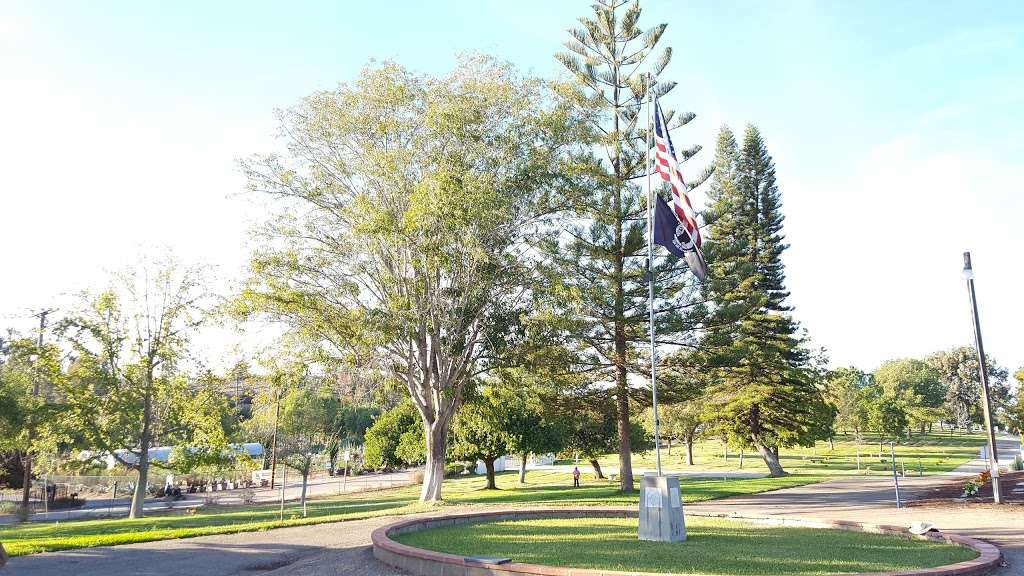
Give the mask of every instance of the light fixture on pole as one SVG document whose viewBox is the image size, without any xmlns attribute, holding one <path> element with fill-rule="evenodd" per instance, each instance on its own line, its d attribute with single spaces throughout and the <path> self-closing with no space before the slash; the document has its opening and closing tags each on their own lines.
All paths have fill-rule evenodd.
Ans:
<svg viewBox="0 0 1024 576">
<path fill-rule="evenodd" d="M 987 368 L 980 327 L 974 283 L 974 275 L 971 260 L 970 252 L 963 252 L 964 262 L 963 274 L 967 284 L 970 300 L 975 340 L 979 366 L 979 374 L 981 386 L 983 411 L 988 444 L 988 453 L 994 502 L 1000 504 L 1001 500 L 997 446 L 992 421 L 992 412 L 987 375 Z"/>
</svg>

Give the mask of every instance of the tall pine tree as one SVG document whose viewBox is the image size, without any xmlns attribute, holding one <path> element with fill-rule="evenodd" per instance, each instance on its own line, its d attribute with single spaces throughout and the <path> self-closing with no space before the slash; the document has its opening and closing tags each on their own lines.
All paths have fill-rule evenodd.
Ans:
<svg viewBox="0 0 1024 576">
<path fill-rule="evenodd" d="M 676 83 L 657 80 L 671 59 L 671 48 L 656 48 L 666 23 L 644 30 L 638 27 L 641 11 L 638 1 L 596 0 L 593 17 L 583 17 L 565 44 L 568 52 L 555 55 L 574 77 L 573 96 L 593 113 L 596 140 L 594 161 L 583 167 L 576 191 L 560 198 L 558 229 L 545 247 L 569 315 L 573 320 L 569 340 L 575 343 L 581 364 L 579 370 L 588 374 L 593 394 L 615 404 L 619 450 L 620 490 L 634 490 L 631 462 L 630 423 L 630 397 L 643 403 L 650 392 L 628 374 L 645 375 L 643 344 L 648 340 L 647 284 L 645 278 L 646 238 L 646 199 L 642 186 L 645 175 L 646 115 L 642 105 L 651 89 L 659 98 L 673 89 Z M 659 297 L 666 312 L 659 314 L 659 343 L 670 346 L 688 338 L 689 330 L 683 306 L 694 293 L 684 268 L 657 269 Z M 693 114 L 669 115 L 670 128 L 680 127 L 693 119 Z M 689 180 L 691 187 L 701 184 L 706 174 Z M 684 160 L 693 156 L 700 147 L 684 150 Z M 647 72 L 653 80 L 653 88 L 648 87 Z"/>
<path fill-rule="evenodd" d="M 702 349 L 717 377 L 710 391 L 707 413 L 728 436 L 732 443 L 757 449 L 774 477 L 785 474 L 777 456 L 780 447 L 813 442 L 822 396 L 813 383 L 809 352 L 804 348 L 799 325 L 791 316 L 781 255 L 785 250 L 780 194 L 776 183 L 774 164 L 757 129 L 749 125 L 740 148 L 728 128 L 723 128 L 718 139 L 714 166 L 716 175 L 708 194 L 713 204 L 709 212 L 708 255 L 711 262 L 705 297 L 714 302 L 707 321 Z"/>
</svg>

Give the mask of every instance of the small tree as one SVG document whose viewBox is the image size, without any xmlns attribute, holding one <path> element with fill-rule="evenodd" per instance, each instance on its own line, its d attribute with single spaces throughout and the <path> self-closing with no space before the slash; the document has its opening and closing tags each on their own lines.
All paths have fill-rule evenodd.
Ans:
<svg viewBox="0 0 1024 576">
<path fill-rule="evenodd" d="M 619 445 L 618 426 L 618 416 L 614 406 L 577 399 L 567 416 L 568 435 L 564 451 L 568 453 L 578 455 L 590 463 L 597 478 L 601 479 L 606 478 L 598 460 L 600 456 L 616 450 Z M 648 451 L 652 446 L 652 437 L 641 422 L 631 419 L 628 427 L 630 444 L 636 452 Z"/>
<path fill-rule="evenodd" d="M 67 399 L 69 419 L 88 445 L 100 448 L 124 466 L 138 471 L 138 481 L 133 494 L 129 517 L 142 517 L 150 464 L 149 450 L 157 439 L 185 443 L 202 431 L 182 425 L 182 412 L 204 412 L 208 408 L 196 403 L 188 382 L 179 369 L 179 363 L 186 356 L 189 335 L 204 318 L 203 302 L 207 297 L 199 269 L 181 267 L 169 259 L 149 262 L 118 275 L 111 287 L 97 295 L 83 294 L 81 307 L 58 325 L 58 332 L 66 337 L 76 357 L 62 392 Z M 211 431 L 209 437 L 219 436 Z"/>
<path fill-rule="evenodd" d="M 278 413 L 277 398 L 267 393 L 260 394 L 254 407 L 254 416 L 247 424 L 253 432 L 266 436 L 274 428 L 276 419 L 278 457 L 282 463 L 302 474 L 301 502 L 305 511 L 308 478 L 314 464 L 326 455 L 327 446 L 337 437 L 338 432 L 335 426 L 338 406 L 337 400 L 326 394 L 302 386 L 285 390 L 279 399 L 280 405 Z"/>
<path fill-rule="evenodd" d="M 908 419 L 902 402 L 894 394 L 883 393 L 872 402 L 869 409 L 869 421 L 872 427 L 882 434 L 895 438 L 902 436 L 908 424 Z"/>
<path fill-rule="evenodd" d="M 465 403 L 456 416 L 452 429 L 452 442 L 450 446 L 450 455 L 456 459 L 470 461 L 480 460 L 484 463 L 486 472 L 486 489 L 496 489 L 494 464 L 497 459 L 509 453 L 512 445 L 511 439 L 507 429 L 513 407 L 508 406 L 493 388 L 485 388 L 478 396 Z"/>
<path fill-rule="evenodd" d="M 825 400 L 836 409 L 835 425 L 839 430 L 852 431 L 859 436 L 868 425 L 868 409 L 864 399 L 863 391 L 867 384 L 870 377 L 854 367 L 835 369 L 829 374 L 825 386 Z"/>
<path fill-rule="evenodd" d="M 703 406 L 699 399 L 689 401 L 659 406 L 660 426 L 662 434 L 668 437 L 682 440 L 686 448 L 686 461 L 688 465 L 693 466 L 693 446 L 694 440 L 699 434 L 704 423 L 702 415 Z"/>
<path fill-rule="evenodd" d="M 32 460 L 45 451 L 53 451 L 56 441 L 60 438 L 59 427 L 60 408 L 54 395 L 56 389 L 63 384 L 64 377 L 60 364 L 60 350 L 54 345 L 38 346 L 38 342 L 27 338 L 14 338 L 5 342 L 0 352 L 0 451 L 13 451 L 20 455 L 23 472 L 22 513 L 27 515 L 32 472 Z"/>
<path fill-rule="evenodd" d="M 426 456 L 423 447 L 423 427 L 419 419 L 415 407 L 406 399 L 395 407 L 378 415 L 365 433 L 364 450 L 364 464 L 371 469 L 396 468 L 405 465 L 411 465 L 422 462 Z"/>
</svg>

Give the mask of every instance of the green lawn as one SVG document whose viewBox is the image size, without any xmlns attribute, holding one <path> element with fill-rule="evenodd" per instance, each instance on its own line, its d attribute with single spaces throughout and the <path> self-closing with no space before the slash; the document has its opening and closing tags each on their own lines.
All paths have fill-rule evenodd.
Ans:
<svg viewBox="0 0 1024 576">
<path fill-rule="evenodd" d="M 191 515 L 178 513 L 154 515 L 139 520 L 117 519 L 71 521 L 55 523 L 35 523 L 0 527 L 0 539 L 11 556 L 46 551 L 179 538 L 213 534 L 264 530 L 283 526 L 352 520 L 382 515 L 407 513 L 424 510 L 417 502 L 419 487 L 407 487 L 376 492 L 310 500 L 307 517 L 302 519 L 299 505 L 292 503 L 287 504 L 283 523 L 278 521 L 278 506 L 274 504 L 247 506 L 211 506 Z M 529 471 L 526 486 L 518 486 L 515 472 L 498 474 L 498 490 L 483 490 L 484 480 L 481 476 L 445 480 L 444 495 L 447 504 L 486 505 L 636 505 L 637 494 L 620 494 L 615 482 L 594 479 L 586 466 L 580 466 L 584 473 L 581 488 L 572 488 L 571 476 L 565 472 Z M 848 438 L 841 438 L 833 452 L 822 442 L 815 451 L 820 461 L 811 461 L 812 449 L 786 450 L 781 454 L 789 475 L 781 478 L 733 479 L 681 478 L 681 488 L 685 502 L 696 502 L 779 489 L 822 481 L 839 474 L 856 474 L 856 447 Z M 930 435 L 907 442 L 896 449 L 909 468 L 915 469 L 919 458 L 926 473 L 948 470 L 973 457 L 984 440 L 983 436 L 962 436 Z M 735 469 L 738 463 L 734 454 L 725 463 L 715 441 L 701 443 L 696 453 L 698 467 L 710 470 Z M 887 473 L 888 465 L 866 455 L 872 445 L 864 443 L 861 466 L 871 467 L 874 473 Z M 674 449 L 671 457 L 663 453 L 666 469 L 684 469 L 681 450 Z M 653 453 L 633 455 L 636 467 L 653 467 Z M 764 467 L 759 458 L 747 455 L 743 470 L 763 471 Z M 613 465 L 615 456 L 603 459 Z"/>
<path fill-rule="evenodd" d="M 190 537 L 204 535 L 264 530 L 284 526 L 351 520 L 398 513 L 406 513 L 422 510 L 408 494 L 379 492 L 340 498 L 308 501 L 308 517 L 301 518 L 301 507 L 293 503 L 287 503 L 283 522 L 278 521 L 279 505 L 227 506 L 212 506 L 200 509 L 195 515 L 181 512 L 152 514 L 140 519 L 115 519 L 77 520 L 49 523 L 31 523 L 0 527 L 0 539 L 9 555 L 14 556 L 49 551 Z"/>
<path fill-rule="evenodd" d="M 405 514 L 430 509 L 416 503 L 419 493 L 418 485 L 376 492 L 308 500 L 308 517 L 301 518 L 301 508 L 295 503 L 286 503 L 284 522 L 278 521 L 279 509 L 277 504 L 245 506 L 212 506 L 201 509 L 195 514 L 175 513 L 152 514 L 142 519 L 77 520 L 51 523 L 32 523 L 0 527 L 0 539 L 11 556 L 58 550 L 270 529 L 285 526 L 353 520 L 391 514 Z M 510 504 L 535 505 L 632 505 L 638 502 L 637 493 L 621 495 L 613 483 L 584 478 L 580 488 L 573 488 L 569 473 L 536 471 L 528 474 L 526 486 L 518 486 L 516 473 L 508 472 L 497 475 L 498 490 L 485 490 L 482 476 L 445 480 L 444 494 L 447 504 L 489 505 Z M 822 480 L 823 476 L 796 475 L 783 478 L 744 480 L 681 480 L 684 500 L 694 502 L 776 489 Z"/>
<path fill-rule="evenodd" d="M 883 463 L 878 457 L 878 436 L 868 434 L 859 444 L 852 435 L 843 434 L 835 438 L 834 449 L 830 449 L 828 442 L 818 442 L 814 448 L 798 447 L 783 449 L 780 454 L 781 463 L 787 472 L 828 475 L 867 474 L 891 473 L 888 441 L 883 444 Z M 901 440 L 895 447 L 897 463 L 905 466 L 908 474 L 917 473 L 919 466 L 925 475 L 948 471 L 976 457 L 985 440 L 984 434 L 964 434 L 932 433 Z M 740 458 L 738 452 L 730 451 L 728 460 L 724 459 L 723 443 L 713 438 L 696 442 L 694 448 L 694 469 L 709 470 L 739 470 Z M 662 457 L 663 469 L 684 470 L 692 468 L 685 463 L 685 447 L 674 442 L 671 456 L 663 446 Z M 744 456 L 742 470 L 752 472 L 768 472 L 757 452 L 747 452 Z M 633 455 L 632 463 L 635 468 L 655 468 L 654 451 Z M 609 454 L 598 460 L 602 466 L 618 466 L 617 454 Z M 860 454 L 860 472 L 857 463 L 858 450 Z"/>
<path fill-rule="evenodd" d="M 811 575 L 841 572 L 886 572 L 938 566 L 975 558 L 978 554 L 971 549 L 928 541 L 910 540 L 893 536 L 807 528 L 775 527 L 690 516 L 687 520 L 688 541 L 681 543 L 640 542 L 636 538 L 636 520 L 619 518 L 570 519 L 540 519 L 457 525 L 401 535 L 395 539 L 407 545 L 466 556 L 475 555 L 506 557 L 519 562 L 597 569 L 704 574 L 730 574 Z"/>
</svg>

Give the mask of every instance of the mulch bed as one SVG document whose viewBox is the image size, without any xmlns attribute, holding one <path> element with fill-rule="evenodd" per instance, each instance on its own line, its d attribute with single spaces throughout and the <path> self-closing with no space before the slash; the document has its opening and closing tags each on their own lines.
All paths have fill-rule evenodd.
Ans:
<svg viewBox="0 0 1024 576">
<path fill-rule="evenodd" d="M 912 500 L 906 504 L 910 506 L 929 506 L 940 505 L 973 506 L 992 504 L 992 487 L 990 479 L 980 483 L 978 476 L 952 479 L 942 484 L 916 492 Z M 1003 504 L 1019 504 L 1024 505 L 1024 471 L 1003 472 L 1000 476 L 1001 495 Z M 963 497 L 964 485 L 971 479 L 981 488 L 973 497 Z"/>
</svg>

